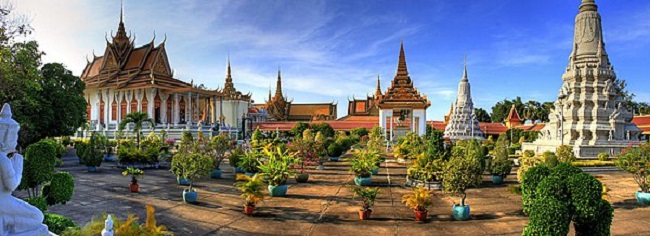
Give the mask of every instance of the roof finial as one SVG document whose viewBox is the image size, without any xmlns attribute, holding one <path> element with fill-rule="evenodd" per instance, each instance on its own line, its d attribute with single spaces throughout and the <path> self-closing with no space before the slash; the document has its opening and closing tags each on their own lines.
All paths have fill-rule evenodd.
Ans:
<svg viewBox="0 0 650 236">
<path fill-rule="evenodd" d="M 276 90 L 275 95 L 278 99 L 279 98 L 283 96 L 282 91 L 281 73 L 281 70 L 279 65 L 278 67 L 278 75 L 276 83 Z"/>
<path fill-rule="evenodd" d="M 581 4 L 579 8 L 579 12 L 593 11 L 597 11 L 597 6 L 595 2 L 595 0 L 582 0 Z"/>
<path fill-rule="evenodd" d="M 407 66 L 406 63 L 405 59 L 404 46 L 403 39 L 402 39 L 400 47 L 400 50 L 398 64 L 397 76 L 408 76 Z"/>
<path fill-rule="evenodd" d="M 378 73 L 377 78 L 377 83 L 376 87 L 375 96 L 377 98 L 383 94 L 381 92 L 380 77 Z"/>
<path fill-rule="evenodd" d="M 120 23 L 123 23 L 124 7 L 124 0 L 121 0 L 121 6 L 120 19 Z"/>
<path fill-rule="evenodd" d="M 467 70 L 467 66 L 466 53 L 464 56 L 464 68 L 462 80 L 463 82 L 467 82 L 468 81 Z"/>
</svg>

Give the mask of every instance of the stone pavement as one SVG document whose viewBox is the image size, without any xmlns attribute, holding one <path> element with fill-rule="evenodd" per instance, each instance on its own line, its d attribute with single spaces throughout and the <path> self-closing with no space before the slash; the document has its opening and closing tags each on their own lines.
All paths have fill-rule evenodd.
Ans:
<svg viewBox="0 0 650 236">
<path fill-rule="evenodd" d="M 462 222 L 453 220 L 451 213 L 452 205 L 460 199 L 440 192 L 434 193 L 434 206 L 429 210 L 430 220 L 424 223 L 415 222 L 413 212 L 401 203 L 401 196 L 410 191 L 410 187 L 404 187 L 405 167 L 397 163 L 383 163 L 379 175 L 373 176 L 373 183 L 380 187 L 381 192 L 373 209 L 372 219 L 364 221 L 358 219 L 358 206 L 351 200 L 352 192 L 349 186 L 353 184 L 353 175 L 348 172 L 348 162 L 327 162 L 325 171 L 313 170 L 308 183 L 297 184 L 293 179 L 289 181 L 288 197 L 269 197 L 257 208 L 254 216 L 250 217 L 243 214 L 243 203 L 235 186 L 232 169 L 225 163 L 221 166 L 224 171 L 223 179 L 204 179 L 195 185 L 199 195 L 199 204 L 187 204 L 182 202 L 182 186 L 177 185 L 173 174 L 165 169 L 145 170 L 145 175 L 139 179 L 141 193 L 130 193 L 128 189 L 130 178 L 121 175 L 121 170 L 113 163 L 103 163 L 99 173 L 88 173 L 84 166 L 79 165 L 75 156 L 66 156 L 64 165 L 58 170 L 71 172 L 75 178 L 76 186 L 73 198 L 68 204 L 50 207 L 50 211 L 70 217 L 82 225 L 104 212 L 114 214 L 123 219 L 128 212 L 140 216 L 140 222 L 144 221 L 146 204 L 155 205 L 157 222 L 165 225 L 177 235 L 479 235 L 520 235 L 528 219 L 521 211 L 521 197 L 508 192 L 508 186 L 516 185 L 516 175 L 508 176 L 505 185 L 495 186 L 489 182 L 489 176 L 485 176 L 483 186 L 469 191 L 467 203 L 471 205 L 471 220 Z M 650 235 L 648 224 L 650 216 L 650 208 L 639 208 L 636 204 L 633 194 L 637 187 L 630 175 L 619 172 L 598 173 L 610 190 L 610 197 L 616 209 L 612 229 L 613 235 Z"/>
</svg>

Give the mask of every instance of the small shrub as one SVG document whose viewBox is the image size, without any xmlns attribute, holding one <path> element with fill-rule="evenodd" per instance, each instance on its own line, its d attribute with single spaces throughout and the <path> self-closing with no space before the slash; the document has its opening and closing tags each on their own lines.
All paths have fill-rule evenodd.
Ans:
<svg viewBox="0 0 650 236">
<path fill-rule="evenodd" d="M 329 156 L 334 157 L 338 157 L 342 155 L 343 153 L 343 148 L 336 142 L 334 142 L 330 144 L 327 149 L 328 153 Z"/>
<path fill-rule="evenodd" d="M 585 172 L 573 175 L 567 180 L 567 186 L 568 190 L 571 194 L 570 199 L 571 205 L 573 209 L 571 209 L 574 213 L 575 217 L 587 219 L 597 214 L 599 210 L 599 203 L 602 198 L 602 192 L 603 188 L 601 183 L 597 179 Z"/>
<path fill-rule="evenodd" d="M 542 159 L 544 163 L 547 167 L 552 168 L 558 165 L 559 161 L 557 155 L 556 157 L 555 153 L 548 151 L 547 151 L 542 154 Z"/>
<path fill-rule="evenodd" d="M 576 236 L 607 236 L 611 235 L 611 227 L 613 216 L 614 209 L 608 201 L 601 199 L 600 198 L 595 207 L 595 213 L 592 219 L 586 218 L 576 217 L 574 221 L 574 227 L 576 232 Z"/>
<path fill-rule="evenodd" d="M 557 148 L 556 153 L 557 158 L 558 156 L 558 161 L 561 162 L 566 163 L 570 163 L 577 160 L 577 159 L 573 151 L 573 147 L 568 145 L 562 145 Z"/>
<path fill-rule="evenodd" d="M 611 166 L 615 166 L 615 162 L 613 161 L 609 161 L 591 160 L 583 160 L 579 161 L 575 161 L 571 163 L 573 166 L 578 167 L 598 167 Z"/>
<path fill-rule="evenodd" d="M 54 170 L 56 159 L 55 149 L 48 141 L 42 140 L 28 146 L 25 154 L 23 172 L 23 176 L 19 189 L 28 189 L 37 190 L 38 187 L 51 179 L 55 169 Z"/>
<path fill-rule="evenodd" d="M 522 191 L 522 201 L 524 213 L 530 214 L 530 208 L 532 207 L 535 197 L 535 192 L 540 182 L 549 175 L 551 171 L 548 167 L 544 166 L 537 166 L 532 168 L 525 172 L 523 180 L 521 185 Z"/>
<path fill-rule="evenodd" d="M 524 176 L 527 171 L 531 168 L 543 163 L 543 160 L 533 155 L 530 155 L 530 156 L 525 153 L 526 154 L 519 158 L 519 167 L 517 171 L 517 178 L 518 182 L 523 183 Z"/>
<path fill-rule="evenodd" d="M 78 225 L 72 220 L 64 216 L 56 214 L 51 213 L 47 213 L 45 214 L 44 215 L 44 221 L 43 223 L 48 226 L 48 230 L 53 233 L 57 234 L 61 234 L 62 233 L 69 228 L 78 228 Z"/>
<path fill-rule="evenodd" d="M 48 206 L 46 199 L 40 196 L 35 197 L 27 198 L 26 201 L 29 204 L 35 207 L 44 213 L 47 211 L 47 204 Z"/>
<path fill-rule="evenodd" d="M 599 161 L 609 161 L 610 157 L 608 153 L 599 153 L 598 156 L 597 155 Z"/>
</svg>

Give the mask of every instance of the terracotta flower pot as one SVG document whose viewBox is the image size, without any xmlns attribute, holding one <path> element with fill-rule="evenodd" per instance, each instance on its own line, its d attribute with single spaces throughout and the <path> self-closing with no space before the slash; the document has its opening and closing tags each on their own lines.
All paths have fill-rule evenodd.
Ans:
<svg viewBox="0 0 650 236">
<path fill-rule="evenodd" d="M 418 210 L 414 211 L 415 215 L 416 221 L 418 221 L 422 222 L 426 220 L 427 218 L 428 211 L 427 210 L 421 211 L 416 211 Z"/>
<path fill-rule="evenodd" d="M 137 193 L 139 190 L 139 185 L 137 184 L 130 184 L 130 192 L 135 193 Z"/>
<path fill-rule="evenodd" d="M 368 210 L 359 210 L 359 214 L 360 220 L 365 220 L 370 218 L 372 211 L 371 209 L 366 209 Z"/>
<path fill-rule="evenodd" d="M 245 205 L 244 208 L 244 213 L 247 215 L 252 215 L 254 213 L 255 207 L 256 206 L 251 206 Z"/>
</svg>

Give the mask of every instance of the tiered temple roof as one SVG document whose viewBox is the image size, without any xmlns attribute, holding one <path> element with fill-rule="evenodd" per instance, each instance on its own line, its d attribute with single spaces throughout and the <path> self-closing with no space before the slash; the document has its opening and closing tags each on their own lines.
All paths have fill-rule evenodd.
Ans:
<svg viewBox="0 0 650 236">
<path fill-rule="evenodd" d="M 381 95 L 378 99 L 378 106 L 381 108 L 400 108 L 407 107 L 417 109 L 423 109 L 427 108 L 431 105 L 426 96 L 421 95 L 419 91 L 415 88 L 411 79 L 408 73 L 404 50 L 403 42 L 401 42 L 397 72 L 385 94 Z"/>
</svg>

